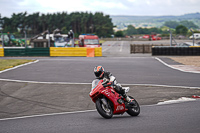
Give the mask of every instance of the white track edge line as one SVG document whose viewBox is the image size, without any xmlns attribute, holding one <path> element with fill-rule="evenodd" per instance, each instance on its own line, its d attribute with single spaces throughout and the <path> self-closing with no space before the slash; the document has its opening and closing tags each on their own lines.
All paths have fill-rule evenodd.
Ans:
<svg viewBox="0 0 200 133">
<path fill-rule="evenodd" d="M 198 100 L 199 99 L 192 98 L 190 98 L 194 100 L 191 100 L 180 101 L 169 103 L 163 104 L 159 104 L 159 101 L 157 104 L 145 105 L 141 105 L 144 106 L 148 107 L 155 106 L 163 106 L 173 104 L 177 104 L 187 102 L 193 102 Z M 173 101 L 179 100 L 177 99 Z M 166 100 L 169 101 L 171 100 Z"/>
<path fill-rule="evenodd" d="M 184 86 L 179 86 L 165 85 L 151 84 L 121 84 L 124 85 L 129 85 L 142 86 L 149 86 L 162 87 L 167 87 L 174 88 L 172 87 L 177 88 L 185 88 L 196 89 L 200 89 L 200 87 L 196 87 Z"/>
<path fill-rule="evenodd" d="M 11 68 L 0 71 L 0 73 L 1 73 L 15 69 L 20 67 L 25 66 L 31 64 L 36 63 L 40 60 L 35 60 L 37 61 L 30 62 L 16 66 Z"/>
<path fill-rule="evenodd" d="M 47 84 L 79 84 L 82 85 L 80 84 L 89 85 L 93 83 L 82 83 L 68 82 L 47 82 L 33 81 L 28 81 L 20 80 L 6 79 L 0 79 L 0 81 L 5 81 L 12 82 L 16 82 L 29 83 L 34 83 Z"/>
<path fill-rule="evenodd" d="M 178 70 L 182 72 L 193 73 L 200 73 L 200 72 L 194 71 L 187 71 L 180 69 L 174 67 L 166 63 L 157 57 L 154 58 L 166 66 L 176 70 Z"/>
<path fill-rule="evenodd" d="M 51 116 L 57 115 L 72 114 L 79 113 L 92 112 L 97 110 L 95 109 L 93 110 L 88 110 L 80 111 L 66 112 L 54 113 L 46 114 L 36 115 L 24 116 L 20 117 L 6 118 L 0 119 L 0 121 L 13 120 L 17 119 L 32 118 L 36 117 Z"/>
<path fill-rule="evenodd" d="M 112 46 L 116 43 L 115 42 L 111 42 L 113 43 L 108 47 L 101 51 L 104 52 L 111 48 L 112 47 L 114 47 Z"/>
<path fill-rule="evenodd" d="M 54 113 L 46 114 L 36 115 L 24 116 L 20 117 L 6 118 L 0 119 L 0 121 L 15 120 L 20 119 L 31 118 L 40 117 L 51 116 L 60 115 L 71 114 L 82 113 L 93 112 L 97 110 L 95 109 L 93 110 L 88 110 L 80 111 L 66 112 Z M 157 106 L 161 106 L 170 105 L 168 104 L 153 104 L 151 105 L 141 105 L 140 107 L 144 106 L 148 107 Z M 195 99 L 190 101 L 185 101 L 170 103 L 171 104 L 176 104 L 186 102 L 192 102 L 197 100 Z"/>
<path fill-rule="evenodd" d="M 46 82 L 32 81 L 17 80 L 7 79 L 0 79 L 0 81 L 16 82 L 29 83 L 33 83 L 48 84 L 63 84 L 63 85 L 67 84 L 71 85 L 69 84 L 82 85 L 90 85 L 93 83 L 83 83 L 69 82 Z M 130 85 L 141 86 L 148 86 L 163 87 L 170 87 L 183 88 L 198 89 L 200 89 L 200 87 L 196 87 L 184 86 L 179 86 L 165 85 L 151 84 L 121 84 L 126 86 Z"/>
</svg>

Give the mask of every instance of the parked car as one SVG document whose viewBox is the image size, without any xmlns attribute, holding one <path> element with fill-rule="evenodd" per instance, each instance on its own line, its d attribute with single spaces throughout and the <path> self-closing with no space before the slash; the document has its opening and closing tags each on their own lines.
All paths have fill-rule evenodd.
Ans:
<svg viewBox="0 0 200 133">
<path fill-rule="evenodd" d="M 151 40 L 161 40 L 162 38 L 155 35 L 144 35 L 143 38 Z"/>
<path fill-rule="evenodd" d="M 200 44 L 194 43 L 194 45 L 193 44 L 193 42 L 183 42 L 185 43 L 180 43 L 174 46 L 187 46 L 187 47 L 191 46 L 200 46 Z"/>
<path fill-rule="evenodd" d="M 196 40 L 200 39 L 200 33 L 194 33 L 194 39 L 196 39 Z M 188 38 L 193 39 L 193 35 L 192 35 Z"/>
</svg>

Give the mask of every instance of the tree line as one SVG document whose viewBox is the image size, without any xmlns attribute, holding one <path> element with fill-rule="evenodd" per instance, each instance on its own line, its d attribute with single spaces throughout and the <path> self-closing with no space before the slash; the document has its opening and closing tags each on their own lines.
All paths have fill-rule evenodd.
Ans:
<svg viewBox="0 0 200 133">
<path fill-rule="evenodd" d="M 126 35 L 131 36 L 131 35 L 142 34 L 158 34 L 165 33 L 168 31 L 163 31 L 161 30 L 163 29 L 154 27 L 150 28 L 141 28 L 143 27 L 136 28 L 132 25 L 128 25 L 126 30 L 122 31 L 117 31 L 115 34 L 116 37 L 122 37 Z"/>
<path fill-rule="evenodd" d="M 176 21 L 166 21 L 163 26 L 167 26 L 167 27 L 175 29 L 177 26 L 182 25 L 189 29 L 192 28 L 193 29 L 197 29 L 200 27 L 195 24 L 193 23 L 195 22 L 185 20 L 183 21 L 178 22 Z"/>
<path fill-rule="evenodd" d="M 85 34 L 90 33 L 95 34 L 101 37 L 107 37 L 111 36 L 112 33 L 113 35 L 113 24 L 109 15 L 105 15 L 101 12 L 92 13 L 84 12 L 73 12 L 69 14 L 67 12 L 50 13 L 45 14 L 38 12 L 31 14 L 27 14 L 27 12 L 22 12 L 17 14 L 13 13 L 11 17 L 12 18 L 5 17 L 1 17 L 1 13 L 0 16 L 0 22 L 2 26 L 3 30 L 3 32 L 18 33 L 23 33 L 24 29 L 29 34 L 38 34 L 46 30 L 48 30 L 51 32 L 57 28 L 61 30 L 63 34 L 64 33 L 68 33 L 70 29 L 71 31 L 72 29 L 75 34 L 76 37 L 80 34 Z"/>
<path fill-rule="evenodd" d="M 149 28 L 141 28 L 143 27 L 135 28 L 134 26 L 130 25 L 126 28 L 128 29 L 123 32 L 127 35 L 138 34 L 150 34 L 154 32 L 155 33 L 160 33 L 163 31 L 160 29 L 155 27 Z"/>
<path fill-rule="evenodd" d="M 196 29 L 200 28 L 191 21 L 183 20 L 185 21 L 176 22 L 178 21 L 166 21 L 163 25 L 162 27 L 158 28 L 154 27 L 150 28 L 141 28 L 143 27 L 135 28 L 134 26 L 130 25 L 128 25 L 126 30 L 122 31 L 117 31 L 115 34 L 116 37 L 121 37 L 127 35 L 129 36 L 137 34 L 161 34 L 163 36 L 169 36 L 169 29 L 174 33 L 172 34 L 183 35 L 189 35 L 189 36 L 193 33 L 188 29 Z M 198 30 L 194 30 L 194 32 L 199 33 L 199 31 Z"/>
</svg>

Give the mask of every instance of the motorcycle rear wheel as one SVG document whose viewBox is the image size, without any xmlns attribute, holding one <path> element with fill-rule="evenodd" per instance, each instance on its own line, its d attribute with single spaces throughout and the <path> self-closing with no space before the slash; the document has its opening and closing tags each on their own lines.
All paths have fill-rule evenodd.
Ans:
<svg viewBox="0 0 200 133">
<path fill-rule="evenodd" d="M 113 112 L 112 108 L 107 100 L 108 104 L 108 107 L 107 107 L 102 103 L 101 99 L 97 99 L 96 102 L 96 108 L 99 114 L 103 117 L 107 119 L 108 119 L 112 118 L 113 114 Z"/>
<path fill-rule="evenodd" d="M 140 107 L 138 103 L 134 98 L 130 96 L 128 96 L 132 99 L 134 99 L 133 101 L 135 104 L 128 108 L 128 109 L 127 113 L 131 116 L 138 116 L 140 113 Z"/>
</svg>

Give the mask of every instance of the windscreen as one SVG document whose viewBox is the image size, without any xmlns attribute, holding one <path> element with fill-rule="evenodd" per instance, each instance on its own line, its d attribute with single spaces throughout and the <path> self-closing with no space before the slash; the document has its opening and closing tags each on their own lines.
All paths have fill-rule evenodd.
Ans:
<svg viewBox="0 0 200 133">
<path fill-rule="evenodd" d="M 99 44 L 99 41 L 96 39 L 85 39 L 84 42 L 84 44 Z"/>
<path fill-rule="evenodd" d="M 65 41 L 63 37 L 56 37 L 55 40 L 55 42 L 60 43 L 65 42 Z"/>
<path fill-rule="evenodd" d="M 93 79 L 92 86 L 92 90 L 97 86 L 100 80 L 99 79 L 95 79 L 94 81 Z"/>
</svg>

